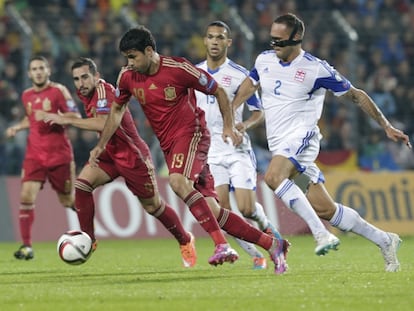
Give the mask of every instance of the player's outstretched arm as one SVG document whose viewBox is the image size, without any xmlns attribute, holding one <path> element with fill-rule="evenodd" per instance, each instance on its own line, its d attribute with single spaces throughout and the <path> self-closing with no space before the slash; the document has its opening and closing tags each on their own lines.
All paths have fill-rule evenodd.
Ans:
<svg viewBox="0 0 414 311">
<path fill-rule="evenodd" d="M 41 120 L 48 123 L 53 124 L 66 125 L 70 125 L 84 130 L 97 131 L 102 131 L 104 127 L 106 121 L 107 115 L 103 114 L 104 115 L 97 115 L 96 117 L 88 118 L 81 118 L 64 116 L 59 114 L 53 113 L 44 113 Z"/>
<path fill-rule="evenodd" d="M 106 121 L 99 140 L 95 148 L 92 149 L 90 153 L 89 164 L 96 167 L 97 162 L 99 162 L 98 158 L 105 148 L 106 145 L 119 126 L 124 114 L 128 104 L 120 105 L 114 102 L 111 107 L 110 113 Z"/>
<path fill-rule="evenodd" d="M 400 140 L 404 142 L 409 148 L 412 148 L 409 138 L 403 131 L 394 127 L 385 116 L 369 95 L 364 91 L 360 89 L 356 88 L 352 86 L 350 90 L 344 95 L 351 100 L 356 104 L 368 115 L 373 119 L 383 128 L 386 133 L 387 137 L 396 142 Z"/>
</svg>

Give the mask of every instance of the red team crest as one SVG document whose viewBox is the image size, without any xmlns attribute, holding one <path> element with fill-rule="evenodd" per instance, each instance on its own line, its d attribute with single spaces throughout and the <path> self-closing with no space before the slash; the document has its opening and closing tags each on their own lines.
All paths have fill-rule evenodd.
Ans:
<svg viewBox="0 0 414 311">
<path fill-rule="evenodd" d="M 304 81 L 306 74 L 305 70 L 299 69 L 296 71 L 295 78 L 293 78 L 297 81 L 302 82 Z"/>
</svg>

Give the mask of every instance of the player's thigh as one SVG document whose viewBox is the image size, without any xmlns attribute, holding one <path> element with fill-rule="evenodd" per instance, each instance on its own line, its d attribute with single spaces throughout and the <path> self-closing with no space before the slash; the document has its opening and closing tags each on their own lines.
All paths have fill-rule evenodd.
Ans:
<svg viewBox="0 0 414 311">
<path fill-rule="evenodd" d="M 153 164 L 150 158 L 148 158 L 136 163 L 134 167 L 125 167 L 117 165 L 118 174 L 123 177 L 127 186 L 132 193 L 136 196 L 141 199 L 150 199 L 158 194 L 158 187 L 156 177 L 156 172 Z"/>
<path fill-rule="evenodd" d="M 52 187 L 56 192 L 58 196 L 59 201 L 63 206 L 68 207 L 73 206 L 74 202 L 74 188 L 75 170 L 75 166 L 73 160 L 72 162 L 63 164 L 48 169 L 48 178 L 50 183 Z"/>
<path fill-rule="evenodd" d="M 43 185 L 47 178 L 48 172 L 48 168 L 41 165 L 42 164 L 37 161 L 33 160 L 28 159 L 30 160 L 24 160 L 22 167 L 22 172 L 21 174 L 22 182 L 28 182 L 32 181 L 39 182 Z"/>
<path fill-rule="evenodd" d="M 54 167 L 48 168 L 48 173 L 47 173 L 49 181 L 52 187 L 57 193 L 62 194 L 71 194 L 73 191 L 73 184 L 75 176 L 75 166 L 73 161 L 71 162 L 62 164 Z"/>
<path fill-rule="evenodd" d="M 218 197 L 220 206 L 227 209 L 231 209 L 230 202 L 229 188 L 229 184 L 223 184 L 214 188 L 217 193 Z"/>
<path fill-rule="evenodd" d="M 272 159 L 269 166 L 270 175 L 279 177 L 277 179 L 294 178 L 299 173 L 303 173 L 309 165 L 313 164 L 318 155 L 320 146 L 320 136 L 319 132 L 316 128 L 315 131 L 298 131 L 286 136 L 283 141 L 279 142 L 277 144 L 269 145 L 272 155 Z M 291 161 L 291 166 L 286 162 Z"/>
<path fill-rule="evenodd" d="M 208 134 L 194 133 L 190 135 L 183 135 L 177 139 L 170 151 L 165 154 L 166 162 L 169 168 L 170 180 L 170 185 L 175 193 L 182 198 L 190 192 L 192 191 L 193 187 L 202 193 L 206 197 L 210 196 L 217 197 L 217 195 L 214 189 L 214 179 L 210 171 L 207 161 L 207 157 L 210 141 Z M 185 177 L 186 181 L 181 177 Z"/>
<path fill-rule="evenodd" d="M 187 135 L 183 135 L 175 140 L 174 144 L 171 148 L 165 155 L 165 159 L 169 170 L 169 174 L 180 174 L 195 182 L 198 178 L 205 165 L 207 164 L 207 156 L 210 143 L 209 137 L 199 133 L 195 133 Z"/>
<path fill-rule="evenodd" d="M 209 197 L 214 198 L 217 202 L 218 200 L 218 196 L 214 186 L 214 180 L 213 176 L 210 171 L 209 166 L 207 163 L 203 168 L 198 178 L 194 184 L 194 188 L 198 190 L 204 197 Z"/>
<path fill-rule="evenodd" d="M 77 179 L 86 180 L 94 189 L 99 186 L 103 185 L 109 182 L 119 176 L 117 171 L 113 164 L 108 163 L 104 162 L 99 162 L 97 166 L 92 166 L 88 163 L 84 166 L 79 174 Z"/>
<path fill-rule="evenodd" d="M 214 185 L 216 188 L 223 185 L 229 185 L 230 179 L 230 174 L 228 165 L 225 163 L 225 159 L 223 159 L 213 162 L 209 162 L 209 166 L 211 174 L 213 175 L 214 181 Z"/>
<path fill-rule="evenodd" d="M 42 188 L 43 184 L 43 182 L 37 181 L 25 181 L 23 182 L 22 182 L 20 198 L 21 203 L 30 204 L 36 203 L 35 202 L 35 201 L 39 192 Z"/>
<path fill-rule="evenodd" d="M 251 216 L 255 210 L 256 194 L 254 190 L 249 189 L 235 188 L 235 192 L 234 190 L 236 202 L 239 210 L 243 215 L 244 216 Z"/>
<path fill-rule="evenodd" d="M 254 162 L 249 153 L 236 153 L 228 157 L 229 159 L 228 172 L 230 180 L 230 183 L 233 188 L 238 188 L 242 189 L 255 190 L 257 183 L 257 175 L 255 162 Z"/>
<path fill-rule="evenodd" d="M 22 186 L 20 195 L 20 199 L 22 203 L 27 203 L 29 204 L 34 203 L 39 192 L 42 188 L 47 178 L 47 168 L 43 166 L 38 162 L 34 160 L 27 159 L 23 162 L 22 169 Z"/>
</svg>

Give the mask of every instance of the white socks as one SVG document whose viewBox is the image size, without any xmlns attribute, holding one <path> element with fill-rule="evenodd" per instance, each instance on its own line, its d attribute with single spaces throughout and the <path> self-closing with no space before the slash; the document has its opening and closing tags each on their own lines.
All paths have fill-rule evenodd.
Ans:
<svg viewBox="0 0 414 311">
<path fill-rule="evenodd" d="M 308 225 L 312 233 L 315 237 L 321 234 L 325 234 L 328 232 L 327 230 L 319 218 L 304 194 L 300 189 L 293 181 L 289 179 L 285 179 L 274 192 L 276 196 L 282 200 L 286 206 L 292 210 L 302 218 Z"/>
<path fill-rule="evenodd" d="M 256 248 L 254 244 L 237 238 L 234 238 L 235 240 L 244 251 L 252 257 L 258 257 L 262 258 L 264 257 L 262 253 Z"/>
<path fill-rule="evenodd" d="M 344 231 L 351 231 L 366 238 L 381 247 L 385 246 L 385 245 L 389 240 L 387 233 L 377 228 L 366 221 L 353 209 L 349 207 L 343 205 L 339 203 L 335 203 L 337 207 L 336 211 L 330 222 L 331 225 L 340 229 Z"/>
<path fill-rule="evenodd" d="M 269 223 L 269 221 L 267 217 L 264 212 L 263 206 L 260 203 L 256 202 L 255 205 L 256 209 L 254 213 L 252 214 L 250 219 L 254 220 L 258 225 L 259 229 L 262 231 L 268 227 Z"/>
</svg>

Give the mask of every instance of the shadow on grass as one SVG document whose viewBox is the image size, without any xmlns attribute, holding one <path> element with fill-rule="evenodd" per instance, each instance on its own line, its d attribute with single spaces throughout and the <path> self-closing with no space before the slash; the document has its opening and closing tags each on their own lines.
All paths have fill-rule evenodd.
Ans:
<svg viewBox="0 0 414 311">
<path fill-rule="evenodd" d="M 249 279 L 255 280 L 259 277 L 267 277 L 265 276 L 276 277 L 269 271 L 261 271 L 267 273 L 265 274 L 247 269 L 240 274 L 240 270 L 234 271 L 228 268 L 220 270 L 218 266 L 216 270 L 208 269 L 177 269 L 146 271 L 135 270 L 130 272 L 124 272 L 116 271 L 109 273 L 89 273 L 77 273 L 80 271 L 63 271 L 59 269 L 43 271 L 37 271 L 33 270 L 27 271 L 8 272 L 2 273 L 3 278 L 0 281 L 0 285 L 17 284 L 32 284 L 34 279 L 41 284 L 50 283 L 95 283 L 99 280 L 107 284 L 109 279 L 111 284 L 155 283 L 160 282 L 167 283 L 171 283 L 193 281 L 206 281 L 208 280 L 219 281 L 224 279 L 237 281 Z M 200 272 L 205 273 L 200 276 Z"/>
</svg>

